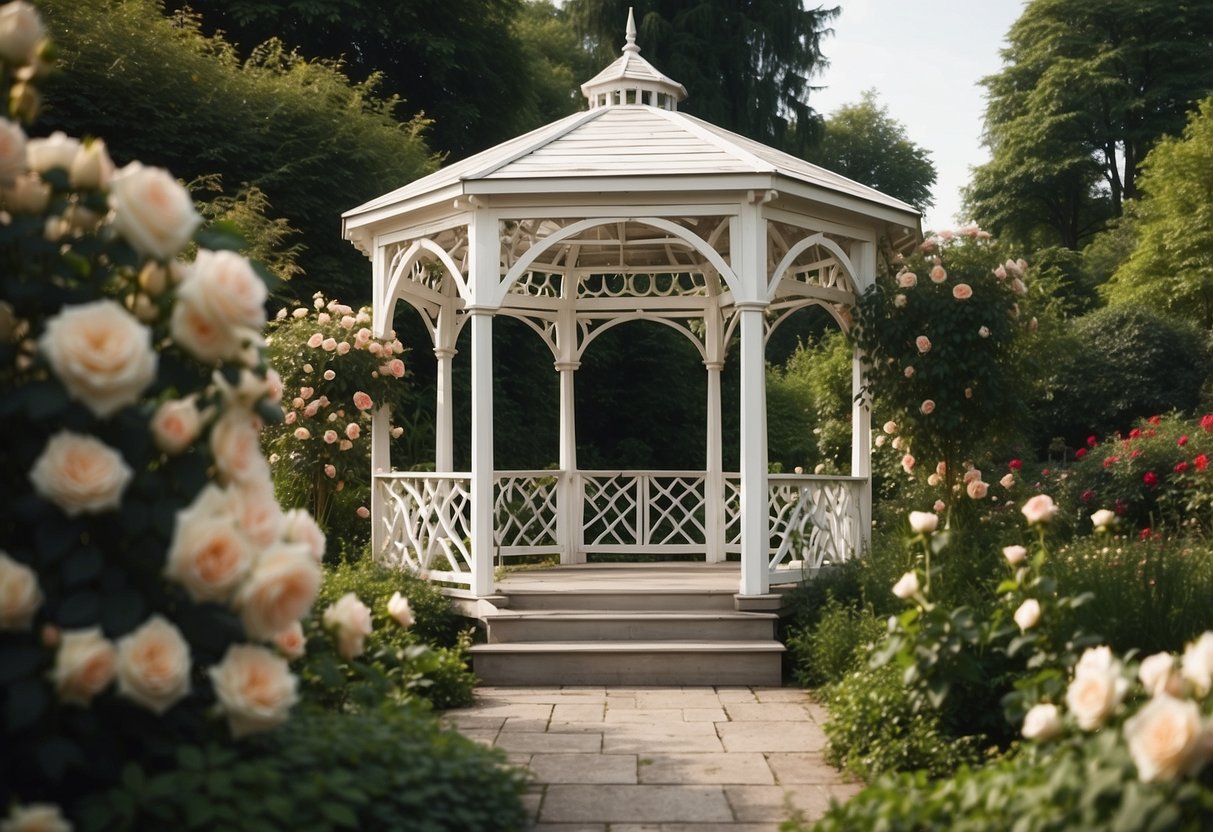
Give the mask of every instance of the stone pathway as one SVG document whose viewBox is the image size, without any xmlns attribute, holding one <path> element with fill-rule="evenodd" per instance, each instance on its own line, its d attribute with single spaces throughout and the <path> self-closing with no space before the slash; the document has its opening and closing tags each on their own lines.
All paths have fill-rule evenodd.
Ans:
<svg viewBox="0 0 1213 832">
<path fill-rule="evenodd" d="M 797 809 L 810 821 L 821 816 L 833 799 L 846 800 L 860 789 L 822 760 L 824 711 L 801 690 L 787 688 L 709 687 L 669 688 L 667 687 L 477 688 L 474 706 L 446 712 L 445 718 L 469 738 L 504 749 L 513 764 L 528 767 L 534 776 L 526 798 L 536 832 L 772 832 Z"/>
</svg>

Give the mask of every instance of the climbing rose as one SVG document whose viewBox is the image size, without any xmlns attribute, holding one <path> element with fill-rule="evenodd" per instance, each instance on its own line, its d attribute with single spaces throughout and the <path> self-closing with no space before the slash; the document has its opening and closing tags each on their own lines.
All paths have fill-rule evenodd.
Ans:
<svg viewBox="0 0 1213 832">
<path fill-rule="evenodd" d="M 114 213 L 113 226 L 140 254 L 163 261 L 171 259 L 181 252 L 202 221 L 187 190 L 176 181 L 166 170 L 144 166 L 133 161 L 115 174 L 110 182 L 109 203 Z"/>
<path fill-rule="evenodd" d="M 36 612 L 42 605 L 44 598 L 35 573 L 31 568 L 0 551 L 0 630 L 28 630 Z"/>
<path fill-rule="evenodd" d="M 58 506 L 70 518 L 83 513 L 101 513 L 118 508 L 123 493 L 133 475 L 133 471 L 118 452 L 91 436 L 63 430 L 52 437 L 34 464 L 29 476 L 36 493 Z"/>
<path fill-rule="evenodd" d="M 1042 494 L 1033 497 L 1027 501 L 1021 510 L 1030 525 L 1049 522 L 1056 514 L 1058 510 L 1051 497 Z"/>
<path fill-rule="evenodd" d="M 373 407 L 374 403 L 371 397 L 366 393 L 362 391 L 356 391 L 353 396 L 353 402 L 356 408 L 361 411 L 367 410 Z"/>
<path fill-rule="evenodd" d="M 1017 566 L 1023 562 L 1026 558 L 1027 552 L 1026 548 L 1020 545 L 1011 545 L 1003 548 L 1002 552 L 1005 558 L 1011 566 Z"/>
<path fill-rule="evenodd" d="M 932 343 L 928 337 L 924 335 L 920 335 L 915 340 L 916 347 L 920 354 L 926 354 L 932 347 Z"/>
<path fill-rule="evenodd" d="M 1098 729 L 1119 705 L 1128 688 L 1128 683 L 1121 674 L 1121 664 L 1113 657 L 1108 646 L 1087 649 L 1075 667 L 1074 676 L 1067 690 L 1066 697 L 1067 706 L 1081 728 L 1088 730 Z"/>
<path fill-rule="evenodd" d="M 904 471 L 908 474 L 912 473 L 916 460 L 912 455 L 907 453 L 903 457 L 901 461 L 901 465 Z"/>
<path fill-rule="evenodd" d="M 943 283 L 947 278 L 947 271 L 940 265 L 935 265 L 930 272 L 930 278 L 935 284 Z"/>
<path fill-rule="evenodd" d="M 915 286 L 917 282 L 917 278 L 915 274 L 911 272 L 903 272 L 897 275 L 898 286 L 901 288 L 911 288 Z"/>
<path fill-rule="evenodd" d="M 133 632 L 119 640 L 117 644 L 118 664 L 117 668 L 118 690 L 120 695 L 158 714 L 162 714 L 188 693 L 191 660 L 189 646 L 176 626 L 157 613 Z"/>
<path fill-rule="evenodd" d="M 984 499 L 988 493 L 988 485 L 980 479 L 975 479 L 966 484 L 966 491 L 969 497 L 976 500 Z"/>
<path fill-rule="evenodd" d="M 323 621 L 325 626 L 336 634 L 338 651 L 343 658 L 350 660 L 362 654 L 366 637 L 372 632 L 373 628 L 370 609 L 351 592 L 344 595 L 323 612 Z"/>
<path fill-rule="evenodd" d="M 60 700 L 65 703 L 86 706 L 113 681 L 116 671 L 116 652 L 113 645 L 105 639 L 99 626 L 87 629 L 62 632 L 52 676 Z"/>
<path fill-rule="evenodd" d="M 1125 723 L 1124 730 L 1130 753 L 1142 781 L 1146 783 L 1172 781 L 1184 774 L 1193 774 L 1207 760 L 1207 752 L 1202 747 L 1206 732 L 1202 727 L 1199 706 L 1191 700 L 1180 700 L 1163 693 L 1156 696 Z"/>
<path fill-rule="evenodd" d="M 230 645 L 220 664 L 211 667 L 208 672 L 221 708 L 227 718 L 232 735 L 237 738 L 253 733 L 271 729 L 287 720 L 291 708 L 298 699 L 296 677 L 290 673 L 286 660 L 263 647 L 243 644 Z"/>
<path fill-rule="evenodd" d="M 1022 728 L 1022 734 L 1027 739 L 1037 741 L 1045 741 L 1060 735 L 1063 725 L 1057 705 L 1042 703 L 1032 707 L 1025 716 Z"/>
<path fill-rule="evenodd" d="M 907 600 L 911 598 L 920 591 L 920 586 L 916 572 L 911 571 L 904 574 L 894 586 L 892 590 L 893 594 L 900 599 Z"/>
<path fill-rule="evenodd" d="M 909 514 L 909 523 L 912 530 L 917 534 L 931 534 L 937 529 L 939 520 L 937 514 L 927 512 L 911 511 Z"/>
<path fill-rule="evenodd" d="M 925 399 L 920 406 L 920 412 L 924 415 L 929 415 L 934 411 L 936 406 L 934 401 L 930 399 Z"/>
<path fill-rule="evenodd" d="M 969 299 L 972 297 L 973 293 L 971 286 L 965 283 L 955 285 L 952 291 L 953 296 L 956 300 L 961 301 Z"/>
</svg>

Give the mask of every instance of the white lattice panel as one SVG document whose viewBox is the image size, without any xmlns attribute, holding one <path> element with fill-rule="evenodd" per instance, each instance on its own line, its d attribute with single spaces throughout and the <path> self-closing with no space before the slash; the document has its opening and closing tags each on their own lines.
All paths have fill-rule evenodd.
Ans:
<svg viewBox="0 0 1213 832">
<path fill-rule="evenodd" d="M 645 513 L 644 546 L 658 546 L 685 544 L 705 544 L 706 532 L 704 522 L 704 476 L 664 476 L 654 475 L 645 478 L 647 487 L 643 489 L 645 500 Z"/>
<path fill-rule="evenodd" d="M 604 545 L 636 545 L 641 543 L 641 531 L 643 520 L 640 503 L 641 475 L 636 472 L 613 474 L 584 475 L 585 501 L 583 509 L 585 541 L 587 548 Z"/>
<path fill-rule="evenodd" d="M 495 541 L 499 547 L 531 547 L 555 545 L 557 541 L 557 520 L 558 516 L 557 495 L 558 477 L 547 471 L 542 474 L 518 474 L 499 476 L 496 481 L 494 509 L 494 525 Z"/>
<path fill-rule="evenodd" d="M 375 477 L 375 484 L 384 499 L 385 511 L 382 520 L 385 526 L 384 547 L 376 556 L 381 563 L 435 579 L 471 585 L 470 510 L 469 477 L 395 474 Z"/>
<path fill-rule="evenodd" d="M 769 506 L 771 539 L 778 542 L 770 562 L 770 570 L 785 568 L 791 560 L 801 561 L 802 568 L 815 569 L 828 562 L 841 562 L 852 558 L 856 548 L 855 512 L 857 508 L 858 481 L 847 479 L 807 478 L 772 480 L 769 490 Z"/>
</svg>

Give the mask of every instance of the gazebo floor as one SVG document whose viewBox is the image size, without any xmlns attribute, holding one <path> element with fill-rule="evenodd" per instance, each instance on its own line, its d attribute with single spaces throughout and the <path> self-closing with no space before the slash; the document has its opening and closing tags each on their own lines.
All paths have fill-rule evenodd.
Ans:
<svg viewBox="0 0 1213 832">
<path fill-rule="evenodd" d="M 580 564 L 509 571 L 496 580 L 497 592 L 507 595 L 511 592 L 568 592 L 591 591 L 630 592 L 637 591 L 683 591 L 690 590 L 734 593 L 738 591 L 740 576 L 740 563 L 666 562 Z"/>
</svg>

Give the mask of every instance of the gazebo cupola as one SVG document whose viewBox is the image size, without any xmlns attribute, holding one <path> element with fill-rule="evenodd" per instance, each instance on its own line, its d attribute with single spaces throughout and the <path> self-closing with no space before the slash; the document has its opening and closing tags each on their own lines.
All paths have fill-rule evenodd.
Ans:
<svg viewBox="0 0 1213 832">
<path fill-rule="evenodd" d="M 582 563 L 598 553 L 698 554 L 711 563 L 739 555 L 739 599 L 763 599 L 772 581 L 801 580 L 823 562 L 847 559 L 864 548 L 870 524 L 870 414 L 861 396 L 853 406 L 851 472 L 841 477 L 767 473 L 765 343 L 771 332 L 797 310 L 820 306 L 844 329 L 857 296 L 874 281 L 879 245 L 901 247 L 920 239 L 919 212 L 894 198 L 676 109 L 687 91 L 641 57 L 631 13 L 620 58 L 582 86 L 590 107 L 404 185 L 343 215 L 343 235 L 372 260 L 374 329 L 388 331 L 400 300 L 417 311 L 430 333 L 437 368 L 434 472 L 393 472 L 389 452 L 389 413 L 378 412 L 373 430 L 373 548 L 376 557 L 484 598 L 494 592 L 494 567 L 517 554 L 557 554 L 562 564 Z M 581 358 L 601 334 L 631 320 L 669 326 L 695 344 L 707 379 L 705 469 L 693 471 L 591 471 L 578 467 L 575 389 Z M 550 348 L 559 394 L 560 446 L 554 469 L 502 472 L 493 466 L 493 322 L 501 316 L 521 320 Z M 470 471 L 455 471 L 452 380 L 458 333 L 469 327 L 471 396 Z M 741 377 L 739 471 L 723 470 L 721 369 L 735 360 Z M 853 362 L 853 391 L 862 389 L 861 362 Z"/>
<path fill-rule="evenodd" d="M 687 97 L 687 91 L 681 84 L 665 76 L 640 55 L 640 49 L 636 43 L 636 29 L 632 10 L 629 9 L 625 42 L 621 56 L 592 79 L 581 85 L 581 90 L 591 108 L 628 104 L 643 104 L 666 110 L 677 110 L 677 104 Z"/>
</svg>

